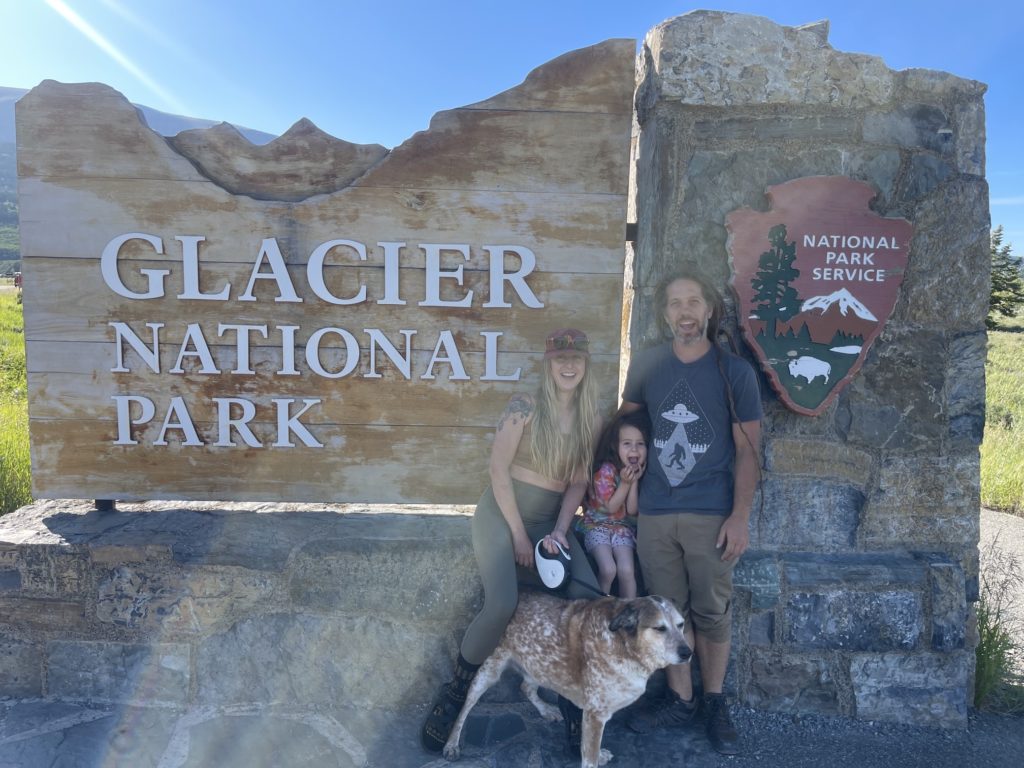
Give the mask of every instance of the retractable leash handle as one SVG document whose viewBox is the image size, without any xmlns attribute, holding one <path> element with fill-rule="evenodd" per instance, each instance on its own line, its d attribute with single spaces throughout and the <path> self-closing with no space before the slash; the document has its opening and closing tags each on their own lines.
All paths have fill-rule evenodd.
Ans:
<svg viewBox="0 0 1024 768">
<path fill-rule="evenodd" d="M 557 546 L 557 553 L 548 553 L 542 546 L 544 540 L 539 540 L 535 546 L 535 562 L 538 574 L 545 587 L 551 591 L 559 591 L 571 581 L 576 583 L 594 592 L 600 596 L 609 596 L 607 593 L 571 575 L 570 564 L 572 558 L 568 551 L 556 540 L 552 538 L 552 542 Z"/>
<path fill-rule="evenodd" d="M 548 553 L 543 547 L 544 538 L 535 544 L 535 563 L 539 577 L 546 588 L 552 591 L 559 590 L 566 585 L 571 578 L 570 567 L 571 557 L 562 545 L 553 539 L 558 551 L 554 553 Z"/>
</svg>

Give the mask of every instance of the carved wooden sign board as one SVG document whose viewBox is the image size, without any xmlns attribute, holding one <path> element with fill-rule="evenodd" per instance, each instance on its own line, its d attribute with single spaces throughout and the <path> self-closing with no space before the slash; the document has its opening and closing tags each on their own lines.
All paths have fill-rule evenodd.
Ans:
<svg viewBox="0 0 1024 768">
<path fill-rule="evenodd" d="M 870 184 L 845 177 L 807 177 L 768 188 L 769 210 L 765 212 L 743 209 L 727 214 L 728 246 L 732 263 L 732 286 L 737 296 L 741 330 L 783 402 L 792 410 L 809 416 L 823 412 L 859 370 L 871 345 L 880 334 L 895 305 L 909 254 L 912 226 L 907 220 L 883 218 L 867 207 L 877 193 Z"/>
<path fill-rule="evenodd" d="M 18 164 L 33 491 L 40 498 L 154 499 L 470 503 L 485 486 L 490 443 L 499 414 L 511 393 L 536 389 L 546 333 L 555 327 L 580 327 L 591 336 L 592 364 L 606 402 L 615 402 L 620 337 L 627 185 L 635 40 L 614 40 L 566 54 L 532 71 L 521 85 L 484 101 L 435 115 L 429 127 L 393 150 L 335 140 L 304 120 L 266 146 L 253 146 L 228 125 L 163 138 L 148 128 L 125 97 L 105 85 L 42 83 L 17 103 Z"/>
</svg>

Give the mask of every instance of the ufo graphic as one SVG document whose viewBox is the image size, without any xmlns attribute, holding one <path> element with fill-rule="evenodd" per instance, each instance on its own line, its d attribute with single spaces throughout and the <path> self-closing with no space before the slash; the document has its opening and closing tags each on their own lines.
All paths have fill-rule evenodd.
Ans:
<svg viewBox="0 0 1024 768">
<path fill-rule="evenodd" d="M 700 417 L 689 410 L 685 405 L 680 403 L 675 405 L 673 409 L 662 413 L 662 417 L 672 422 L 682 424 L 691 423 L 700 419 Z"/>
</svg>

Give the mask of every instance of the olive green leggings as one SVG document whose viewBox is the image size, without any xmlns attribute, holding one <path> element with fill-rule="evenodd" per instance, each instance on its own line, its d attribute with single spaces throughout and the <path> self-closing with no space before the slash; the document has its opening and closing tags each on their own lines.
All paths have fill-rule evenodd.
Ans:
<svg viewBox="0 0 1024 768">
<path fill-rule="evenodd" d="M 515 562 L 511 533 L 489 486 L 478 503 L 472 522 L 472 542 L 484 591 L 484 605 L 466 631 L 461 646 L 461 654 L 471 664 L 481 664 L 498 644 L 506 626 L 514 612 L 518 601 L 518 582 L 538 587 L 542 586 L 535 570 L 518 567 Z M 513 480 L 513 488 L 519 512 L 530 540 L 535 544 L 553 530 L 561 505 L 562 493 L 540 488 L 524 482 Z M 592 590 L 572 581 L 565 591 L 565 597 L 572 599 L 597 597 L 600 589 L 582 547 L 571 532 L 567 537 L 570 545 L 572 577 L 592 586 Z"/>
</svg>

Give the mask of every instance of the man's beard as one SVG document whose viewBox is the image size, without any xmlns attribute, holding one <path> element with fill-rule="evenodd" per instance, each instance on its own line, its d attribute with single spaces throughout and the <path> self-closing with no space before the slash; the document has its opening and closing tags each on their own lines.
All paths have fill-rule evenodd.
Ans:
<svg viewBox="0 0 1024 768">
<path fill-rule="evenodd" d="M 708 326 L 710 318 L 705 318 L 702 322 L 698 322 L 698 331 L 691 335 L 681 335 L 677 325 L 674 334 L 674 339 L 683 345 L 688 346 L 699 342 L 706 338 Z"/>
</svg>

